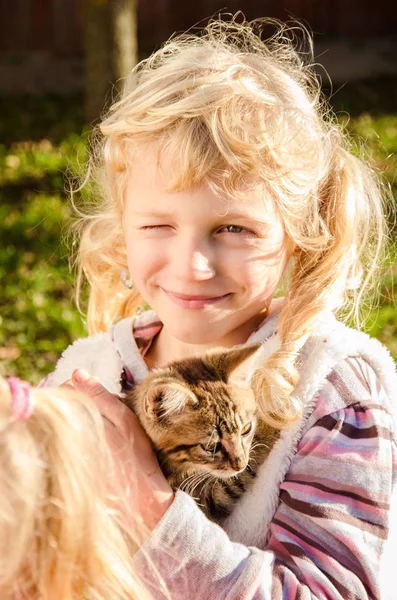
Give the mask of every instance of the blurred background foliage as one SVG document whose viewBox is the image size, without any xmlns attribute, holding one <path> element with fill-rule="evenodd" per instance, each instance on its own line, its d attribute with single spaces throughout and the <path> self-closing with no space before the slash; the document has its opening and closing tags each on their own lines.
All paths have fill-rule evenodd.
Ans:
<svg viewBox="0 0 397 600">
<path fill-rule="evenodd" d="M 84 100 L 81 94 L 63 95 L 48 94 L 43 96 L 0 96 L 1 123 L 0 128 L 0 255 L 0 370 L 1 374 L 17 374 L 35 384 L 51 370 L 64 348 L 75 339 L 86 334 L 84 319 L 78 312 L 73 302 L 73 276 L 69 269 L 68 258 L 71 249 L 67 234 L 71 222 L 72 212 L 67 190 L 68 174 L 84 165 L 89 128 L 85 123 L 83 111 Z M 380 302 L 368 315 L 366 329 L 383 342 L 397 360 L 397 322 L 396 299 L 397 254 L 395 240 L 394 218 L 397 195 L 396 171 L 397 163 L 397 78 L 386 77 L 382 79 L 353 82 L 339 90 L 325 90 L 335 111 L 355 140 L 367 147 L 368 155 L 393 188 L 394 198 L 390 211 L 391 238 L 389 256 L 385 262 L 380 283 Z"/>
</svg>

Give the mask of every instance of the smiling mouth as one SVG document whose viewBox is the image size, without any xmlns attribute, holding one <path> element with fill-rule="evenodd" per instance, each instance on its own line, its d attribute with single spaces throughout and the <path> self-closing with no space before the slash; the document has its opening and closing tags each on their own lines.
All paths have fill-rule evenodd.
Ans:
<svg viewBox="0 0 397 600">
<path fill-rule="evenodd" d="M 221 301 L 230 296 L 230 293 L 218 296 L 191 295 L 172 292 L 162 288 L 167 297 L 176 304 L 184 308 L 199 309 L 203 308 L 207 306 L 215 304 Z"/>
</svg>

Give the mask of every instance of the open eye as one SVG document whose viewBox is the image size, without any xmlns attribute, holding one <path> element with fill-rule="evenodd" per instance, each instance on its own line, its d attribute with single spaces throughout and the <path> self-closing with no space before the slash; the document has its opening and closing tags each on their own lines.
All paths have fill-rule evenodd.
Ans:
<svg viewBox="0 0 397 600">
<path fill-rule="evenodd" d="M 231 224 L 224 227 L 224 231 L 225 230 L 229 233 L 241 233 L 246 230 L 241 226 L 239 226 Z"/>
<path fill-rule="evenodd" d="M 210 455 L 217 454 L 221 449 L 222 444 L 219 442 L 214 445 L 212 445 L 200 444 L 200 446 L 206 453 Z"/>
<path fill-rule="evenodd" d="M 252 423 L 250 422 L 243 427 L 241 431 L 241 435 L 246 436 L 244 435 L 248 435 L 251 432 L 252 428 Z"/>
<path fill-rule="evenodd" d="M 219 233 L 227 233 L 234 234 L 253 235 L 253 232 L 245 227 L 240 225 L 230 224 L 231 225 L 226 225 L 222 227 L 219 229 Z"/>
</svg>

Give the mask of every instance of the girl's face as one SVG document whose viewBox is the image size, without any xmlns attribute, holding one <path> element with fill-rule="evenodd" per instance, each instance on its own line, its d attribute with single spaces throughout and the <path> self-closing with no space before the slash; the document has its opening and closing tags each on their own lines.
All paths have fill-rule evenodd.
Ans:
<svg viewBox="0 0 397 600">
<path fill-rule="evenodd" d="M 193 190 L 174 193 L 165 192 L 167 168 L 158 169 L 156 157 L 150 156 L 136 164 L 128 179 L 125 196 L 124 226 L 129 269 L 134 285 L 161 320 L 168 335 L 183 343 L 213 346 L 228 346 L 244 342 L 252 331 L 261 321 L 281 278 L 288 260 L 288 245 L 286 235 L 270 199 L 264 197 L 263 188 L 248 189 L 246 198 L 238 204 L 218 196 L 205 185 Z"/>
</svg>

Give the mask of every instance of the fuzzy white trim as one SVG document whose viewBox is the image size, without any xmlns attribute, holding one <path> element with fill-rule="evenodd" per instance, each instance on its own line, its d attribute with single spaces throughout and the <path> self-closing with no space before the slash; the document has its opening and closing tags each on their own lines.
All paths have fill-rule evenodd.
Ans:
<svg viewBox="0 0 397 600">
<path fill-rule="evenodd" d="M 55 370 L 48 379 L 47 384 L 56 386 L 60 385 L 71 378 L 73 371 L 78 368 L 84 369 L 90 374 L 97 377 L 103 386 L 110 392 L 115 394 L 119 394 L 121 390 L 120 385 L 120 377 L 123 367 L 122 361 L 108 333 L 104 333 L 98 335 L 80 339 L 76 341 L 64 351 L 56 366 Z"/>
</svg>

